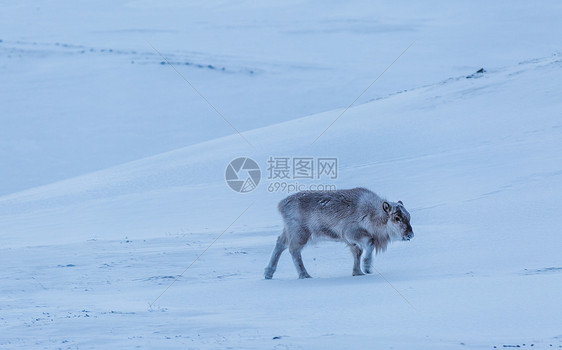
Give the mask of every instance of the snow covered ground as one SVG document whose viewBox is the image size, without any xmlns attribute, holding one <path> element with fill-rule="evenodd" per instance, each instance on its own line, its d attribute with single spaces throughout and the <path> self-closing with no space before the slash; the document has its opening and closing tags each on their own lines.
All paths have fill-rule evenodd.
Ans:
<svg viewBox="0 0 562 350">
<path fill-rule="evenodd" d="M 0 349 L 81 349 L 94 348 L 293 349 L 356 348 L 397 349 L 486 349 L 514 347 L 543 349 L 562 348 L 562 262 L 559 224 L 562 166 L 562 60 L 558 3 L 513 2 L 509 7 L 475 2 L 454 7 L 445 2 L 328 6 L 323 3 L 181 5 L 135 1 L 89 5 L 67 10 L 63 4 L 46 6 L 8 4 L 2 13 L 0 55 L 2 117 L 2 176 L 4 184 L 0 210 Z M 392 200 L 402 200 L 411 214 L 416 237 L 411 242 L 397 243 L 373 260 L 379 274 L 351 277 L 352 256 L 344 245 L 327 242 L 304 249 L 303 258 L 313 280 L 298 280 L 289 255 L 283 255 L 273 280 L 264 280 L 262 274 L 282 224 L 275 204 L 288 193 L 271 192 L 267 161 L 271 156 L 338 157 L 338 178 L 321 180 L 340 188 L 365 186 Z M 263 174 L 257 189 L 245 194 L 233 192 L 224 181 L 226 165 L 241 155 L 257 160 Z M 249 140 L 253 148 L 231 130 L 147 44 L 147 39 L 187 76 Z M 313 142 L 414 38 L 419 40 L 361 99 Z M 26 14 L 30 25 L 18 22 Z"/>
</svg>

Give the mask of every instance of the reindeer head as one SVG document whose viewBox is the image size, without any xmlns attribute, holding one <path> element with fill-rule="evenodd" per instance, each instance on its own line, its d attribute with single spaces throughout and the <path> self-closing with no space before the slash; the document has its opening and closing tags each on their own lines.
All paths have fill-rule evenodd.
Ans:
<svg viewBox="0 0 562 350">
<path fill-rule="evenodd" d="M 388 215 L 387 227 L 390 239 L 394 241 L 399 240 L 408 241 L 414 237 L 413 229 L 410 224 L 410 214 L 406 209 L 401 201 L 399 201 L 396 203 L 390 203 L 385 201 L 383 204 L 383 208 L 384 212 Z"/>
</svg>

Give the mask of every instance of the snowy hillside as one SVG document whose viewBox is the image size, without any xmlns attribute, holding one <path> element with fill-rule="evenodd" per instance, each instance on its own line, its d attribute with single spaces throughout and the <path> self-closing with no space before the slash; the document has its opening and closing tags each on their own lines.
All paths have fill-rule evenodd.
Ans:
<svg viewBox="0 0 562 350">
<path fill-rule="evenodd" d="M 249 130 L 305 116 L 347 106 L 414 39 L 418 42 L 358 102 L 465 74 L 481 67 L 509 66 L 524 60 L 549 56 L 562 46 L 559 23 L 562 7 L 559 1 L 543 1 L 541 7 L 530 1 L 512 1 L 508 4 L 474 1 L 451 5 L 442 1 L 388 3 L 365 0 L 350 2 L 332 1 L 237 1 L 235 5 L 225 1 L 197 1 L 101 0 L 77 4 L 73 1 L 46 2 L 24 0 L 3 3 L 0 14 L 0 165 L 0 195 L 12 193 L 232 134 L 233 130 L 177 75 L 149 45 L 154 45 L 214 105 L 240 130 Z"/>
<path fill-rule="evenodd" d="M 251 148 L 237 134 L 65 181 L 0 198 L 2 245 L 2 346 L 6 348 L 53 347 L 69 348 L 114 347 L 177 348 L 314 348 L 376 345 L 381 348 L 413 349 L 489 348 L 512 345 L 542 347 L 560 346 L 562 262 L 559 255 L 562 239 L 556 227 L 562 170 L 560 82 L 562 78 L 562 58 L 555 55 L 505 67 L 492 68 L 471 78 L 459 76 L 352 108 L 314 144 L 310 143 L 342 110 L 332 111 L 244 133 L 255 146 Z M 262 272 L 281 226 L 275 203 L 286 194 L 268 192 L 265 173 L 258 188 L 247 194 L 234 193 L 223 181 L 227 162 L 241 155 L 255 158 L 265 172 L 269 155 L 338 156 L 340 176 L 333 182 L 340 188 L 364 185 L 394 200 L 402 199 L 411 212 L 416 238 L 411 242 L 393 244 L 389 251 L 375 258 L 375 266 L 392 287 L 379 275 L 351 277 L 351 256 L 344 246 L 326 243 L 304 250 L 303 257 L 314 280 L 298 281 L 290 258 L 285 254 L 273 281 L 262 280 Z M 160 295 L 210 243 L 252 203 L 254 203 L 198 261 L 158 299 Z"/>
<path fill-rule="evenodd" d="M 439 349 L 562 348 L 562 238 L 557 220 L 562 208 L 562 72 L 560 3 L 515 1 L 508 7 L 499 3 L 471 2 L 454 7 L 442 1 L 392 3 L 242 2 L 201 2 L 105 1 L 79 4 L 4 3 L 0 23 L 0 163 L 0 349 Z M 313 278 L 299 281 L 289 254 L 283 254 L 273 280 L 265 280 L 262 273 L 282 227 L 276 204 L 289 193 L 279 183 L 304 186 L 367 187 L 392 201 L 402 200 L 411 214 L 415 239 L 396 243 L 374 258 L 375 275 L 351 277 L 352 257 L 346 246 L 326 241 L 303 250 L 304 263 Z M 313 178 L 275 179 L 273 159 L 336 160 L 336 173 L 322 174 L 317 166 Z M 240 157 L 252 158 L 262 171 L 257 187 L 245 194 L 232 190 L 224 177 L 230 162 Z M 244 135 L 236 134 L 151 47 L 153 43 Z M 416 38 L 416 42 L 347 112 L 346 107 Z"/>
</svg>

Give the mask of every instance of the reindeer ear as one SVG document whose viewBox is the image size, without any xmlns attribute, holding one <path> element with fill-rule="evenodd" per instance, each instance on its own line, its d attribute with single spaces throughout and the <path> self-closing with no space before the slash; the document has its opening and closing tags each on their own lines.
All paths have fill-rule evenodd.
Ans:
<svg viewBox="0 0 562 350">
<path fill-rule="evenodd" d="M 400 201 L 396 202 L 402 205 L 404 205 L 403 202 L 399 200 Z"/>
<path fill-rule="evenodd" d="M 390 214 L 391 210 L 392 209 L 390 204 L 389 203 L 385 201 L 384 203 L 383 201 L 383 209 L 385 212 Z"/>
</svg>

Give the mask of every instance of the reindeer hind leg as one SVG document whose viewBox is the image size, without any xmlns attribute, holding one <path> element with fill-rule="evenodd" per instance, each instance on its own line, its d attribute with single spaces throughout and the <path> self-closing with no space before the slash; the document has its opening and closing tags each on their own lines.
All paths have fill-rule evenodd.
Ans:
<svg viewBox="0 0 562 350">
<path fill-rule="evenodd" d="M 265 269 L 265 274 L 264 272 L 265 279 L 271 279 L 276 270 L 281 254 L 287 249 L 287 240 L 285 228 L 283 232 L 278 238 L 277 242 L 273 251 L 268 265 Z"/>
</svg>

